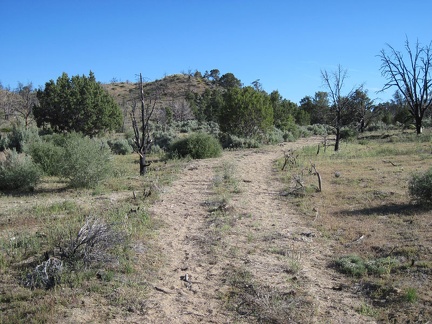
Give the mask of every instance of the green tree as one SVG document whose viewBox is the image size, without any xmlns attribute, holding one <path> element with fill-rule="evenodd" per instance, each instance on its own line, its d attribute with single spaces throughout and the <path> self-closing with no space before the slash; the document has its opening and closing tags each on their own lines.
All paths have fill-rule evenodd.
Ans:
<svg viewBox="0 0 432 324">
<path fill-rule="evenodd" d="M 216 84 L 219 82 L 220 76 L 220 71 L 217 69 L 212 69 L 211 71 L 210 69 L 209 79 Z"/>
<path fill-rule="evenodd" d="M 214 88 L 213 90 L 207 89 L 200 95 L 196 95 L 194 102 L 194 106 L 195 108 L 194 113 L 196 118 L 201 122 L 205 121 L 209 122 L 211 121 L 218 122 L 219 118 L 219 114 L 224 103 L 224 100 L 221 88 Z"/>
<path fill-rule="evenodd" d="M 327 92 L 316 92 L 314 97 L 308 96 L 304 97 L 300 102 L 300 110 L 308 113 L 310 117 L 310 124 L 326 124 L 330 121 L 328 120 L 329 112 L 329 101 Z"/>
<path fill-rule="evenodd" d="M 282 97 L 276 89 L 270 95 L 270 101 L 273 109 L 274 119 L 274 126 L 281 130 L 286 131 L 290 130 L 295 118 L 297 122 L 297 116 L 299 116 L 300 112 L 296 104 Z M 300 116 L 305 118 L 308 116 Z"/>
<path fill-rule="evenodd" d="M 51 80 L 45 84 L 45 89 L 36 91 L 39 104 L 34 106 L 33 113 L 36 121 L 39 127 L 50 125 L 55 132 L 67 132 L 76 131 L 90 136 L 94 136 L 103 131 L 114 130 L 122 126 L 122 112 L 112 97 L 103 88 L 96 80 L 94 74 L 90 71 L 89 76 L 73 76 L 71 79 L 65 72 L 55 82 Z"/>
<path fill-rule="evenodd" d="M 241 81 L 235 77 L 233 73 L 227 73 L 223 75 L 222 75 L 219 80 L 219 85 L 224 88 L 227 89 L 235 87 L 241 87 L 242 85 Z"/>
<path fill-rule="evenodd" d="M 373 102 L 368 96 L 367 91 L 362 89 L 363 88 L 359 88 L 354 91 L 349 99 L 351 101 L 350 108 L 347 114 L 348 122 L 356 123 L 360 132 L 364 132 L 365 129 L 378 117 L 379 113 L 375 106 Z"/>
<path fill-rule="evenodd" d="M 270 101 L 270 97 L 264 92 L 257 91 L 253 88 L 249 86 L 242 88 L 230 88 L 224 95 L 224 104 L 221 108 L 221 111 L 219 117 L 219 123 L 222 131 L 239 136 L 250 137 L 266 131 L 273 126 L 273 109 Z"/>
</svg>

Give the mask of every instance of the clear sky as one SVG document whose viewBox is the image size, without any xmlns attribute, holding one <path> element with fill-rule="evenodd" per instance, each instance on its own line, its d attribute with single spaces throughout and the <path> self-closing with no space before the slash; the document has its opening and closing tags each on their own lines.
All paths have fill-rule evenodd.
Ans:
<svg viewBox="0 0 432 324">
<path fill-rule="evenodd" d="M 346 91 L 357 85 L 364 84 L 371 98 L 390 99 L 395 89 L 381 94 L 374 93 L 386 83 L 379 72 L 380 60 L 377 56 L 387 43 L 402 51 L 407 37 L 413 45 L 418 39 L 423 45 L 432 42 L 432 0 L 264 0 L 77 0 L 71 1 L 55 0 L 0 0 L 0 82 L 5 86 L 16 87 L 18 82 L 33 82 L 35 87 L 42 86 L 51 79 L 55 80 L 64 72 L 73 75 L 87 75 L 91 69 L 99 82 L 108 82 L 115 78 L 121 81 L 136 81 L 136 75 L 140 73 L 148 80 L 159 79 L 166 75 L 197 70 L 203 72 L 218 68 L 222 75 L 231 72 L 247 86 L 258 78 L 267 92 L 278 90 L 283 97 L 297 103 L 307 95 L 313 96 L 317 91 L 324 91 L 320 70 L 334 71 L 339 63 L 348 73 Z"/>
</svg>

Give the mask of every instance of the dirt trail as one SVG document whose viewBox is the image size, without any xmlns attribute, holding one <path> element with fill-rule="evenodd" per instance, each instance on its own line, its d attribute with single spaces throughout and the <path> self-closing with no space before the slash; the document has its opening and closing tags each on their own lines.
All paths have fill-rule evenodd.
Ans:
<svg viewBox="0 0 432 324">
<path fill-rule="evenodd" d="M 192 161 L 152 209 L 152 213 L 167 224 L 160 230 L 159 240 L 166 258 L 166 265 L 151 282 L 154 287 L 148 301 L 146 315 L 139 321 L 149 323 L 230 323 L 251 322 L 250 318 L 237 317 L 224 306 L 222 297 L 226 288 L 223 275 L 227 269 L 233 266 L 245 268 L 264 284 L 279 290 L 288 292 L 294 289 L 305 292 L 305 297 L 313 306 L 300 321 L 307 323 L 364 323 L 369 321 L 354 311 L 361 303 L 345 289 L 339 290 L 343 278 L 326 266 L 333 256 L 330 244 L 313 229 L 306 226 L 306 222 L 278 195 L 283 185 L 273 178 L 272 162 L 283 155 L 282 150 L 303 145 L 304 141 L 258 150 L 224 152 L 222 158 Z M 220 237 L 219 253 L 209 256 L 203 245 L 209 232 L 208 208 L 202 204 L 215 196 L 211 186 L 215 173 L 214 168 L 221 165 L 225 160 L 236 165 L 235 175 L 239 180 L 241 192 L 232 195 L 228 204 L 235 215 L 241 215 L 227 232 Z M 287 272 L 286 260 L 276 253 L 270 252 L 284 249 L 296 254 L 299 270 L 294 274 Z M 189 282 L 182 280 L 187 273 Z M 286 323 L 292 322 L 287 318 Z"/>
</svg>

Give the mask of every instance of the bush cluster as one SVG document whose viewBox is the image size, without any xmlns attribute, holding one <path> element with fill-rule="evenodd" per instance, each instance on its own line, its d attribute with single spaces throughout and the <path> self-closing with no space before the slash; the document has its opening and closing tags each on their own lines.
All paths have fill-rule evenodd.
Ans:
<svg viewBox="0 0 432 324">
<path fill-rule="evenodd" d="M 27 153 L 32 156 L 34 162 L 41 166 L 44 173 L 49 176 L 61 176 L 61 170 L 64 150 L 63 147 L 57 145 L 53 142 L 49 141 L 41 141 L 39 142 L 35 142 L 29 145 L 26 150 Z"/>
<path fill-rule="evenodd" d="M 219 141 L 221 144 L 223 149 L 231 149 L 252 148 L 256 148 L 260 147 L 260 145 L 259 141 L 253 138 L 242 138 L 226 133 L 219 133 Z"/>
<path fill-rule="evenodd" d="M 26 128 L 20 125 L 14 124 L 11 132 L 6 136 L 0 138 L 0 151 L 8 149 L 15 150 L 19 153 L 23 152 L 27 144 L 35 142 L 40 141 L 37 128 Z"/>
<path fill-rule="evenodd" d="M 343 256 L 336 260 L 335 264 L 339 271 L 346 274 L 356 277 L 361 277 L 366 274 L 381 275 L 385 273 L 390 271 L 390 269 L 398 264 L 397 260 L 390 258 L 382 258 L 367 260 L 366 261 L 359 256 L 355 255 L 349 255 L 347 256 Z"/>
<path fill-rule="evenodd" d="M 62 163 L 62 170 L 61 175 L 62 177 L 70 180 L 70 186 L 75 187 L 95 187 L 98 183 L 106 178 L 110 174 L 111 168 L 111 152 L 103 146 L 96 140 L 74 133 L 69 135 L 69 138 L 64 147 L 64 155 Z"/>
<path fill-rule="evenodd" d="M 340 130 L 340 138 L 346 140 L 352 140 L 356 138 L 358 134 L 356 130 L 352 128 L 344 127 Z"/>
<path fill-rule="evenodd" d="M 38 165 L 34 163 L 30 156 L 23 154 L 19 154 L 14 150 L 5 150 L 5 160 L 0 162 L 0 190 L 32 190 L 40 180 L 42 173 Z"/>
<path fill-rule="evenodd" d="M 314 125 L 301 126 L 300 128 L 301 132 L 305 137 L 308 136 L 316 135 L 323 136 L 328 134 L 329 132 L 328 126 L 323 124 L 312 124 Z"/>
<path fill-rule="evenodd" d="M 76 133 L 72 133 L 65 135 L 58 135 L 48 136 L 44 141 L 31 143 L 26 150 L 47 175 L 54 176 L 69 180 L 71 187 L 81 187 L 88 188 L 95 187 L 99 182 L 108 177 L 111 171 L 111 149 L 102 141 L 89 138 Z"/>
<path fill-rule="evenodd" d="M 408 187 L 410 196 L 418 203 L 424 203 L 428 204 L 432 203 L 432 167 L 430 169 L 422 173 L 417 173 L 412 176 L 409 182 Z"/>
<path fill-rule="evenodd" d="M 222 148 L 220 144 L 217 139 L 212 136 L 208 134 L 202 133 L 196 133 L 183 138 L 177 140 L 170 146 L 169 150 L 170 156 L 175 156 L 184 157 L 189 156 L 194 159 L 200 159 L 216 157 L 221 156 Z"/>
<path fill-rule="evenodd" d="M 127 155 L 132 153 L 133 152 L 133 148 L 132 147 L 127 139 L 117 139 L 115 140 L 108 140 L 107 143 L 112 152 L 117 155 Z"/>
</svg>

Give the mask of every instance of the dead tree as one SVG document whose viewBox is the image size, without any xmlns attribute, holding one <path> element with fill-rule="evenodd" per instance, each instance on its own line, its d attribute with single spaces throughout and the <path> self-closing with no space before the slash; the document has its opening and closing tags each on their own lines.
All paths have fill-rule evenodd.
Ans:
<svg viewBox="0 0 432 324">
<path fill-rule="evenodd" d="M 335 139 L 329 138 L 328 139 L 328 135 L 324 135 L 323 137 L 323 141 L 322 142 L 318 144 L 317 155 L 321 152 L 320 151 L 321 144 L 324 148 L 324 151 L 325 153 L 328 146 L 333 146 L 336 144 L 334 143 L 329 142 Z"/>
<path fill-rule="evenodd" d="M 28 128 L 30 119 L 33 113 L 33 108 L 38 102 L 36 95 L 36 91 L 35 91 L 31 82 L 25 85 L 19 82 L 16 91 L 19 97 L 18 104 L 15 110 L 24 119 L 25 123 L 25 127 Z"/>
<path fill-rule="evenodd" d="M 144 91 L 142 77 L 141 72 L 139 78 L 140 96 L 140 111 L 139 122 L 137 119 L 137 106 L 138 106 L 136 101 L 133 102 L 131 115 L 132 125 L 134 132 L 134 150 L 139 154 L 140 175 L 145 175 L 148 167 L 151 163 L 150 161 L 147 161 L 147 155 L 150 150 L 152 143 L 150 132 L 150 120 L 155 110 L 158 97 L 157 91 L 154 92 L 152 97 L 149 96 L 147 105 L 145 104 Z"/>
<path fill-rule="evenodd" d="M 350 106 L 350 101 L 349 99 L 355 91 L 355 89 L 351 90 L 346 96 L 342 96 L 342 90 L 344 86 L 345 80 L 347 77 L 347 70 L 342 69 L 342 68 L 339 64 L 337 70 L 329 73 L 325 70 L 321 72 L 321 76 L 324 83 L 327 88 L 328 88 L 330 97 L 332 102 L 331 110 L 332 110 L 334 118 L 333 125 L 336 131 L 335 146 L 334 150 L 339 151 L 340 133 L 341 128 L 343 125 L 343 116 L 348 110 Z"/>
<path fill-rule="evenodd" d="M 405 46 L 409 59 L 406 63 L 402 54 L 389 45 L 390 55 L 383 50 L 379 56 L 382 63 L 381 70 L 382 75 L 387 79 L 387 83 L 383 87 L 382 91 L 386 90 L 392 87 L 396 87 L 403 95 L 409 107 L 409 111 L 415 121 L 417 134 L 422 133 L 422 122 L 425 112 L 432 107 L 432 49 L 431 51 L 432 42 L 427 46 L 422 46 L 417 42 L 414 50 L 411 49 L 408 40 L 406 40 Z"/>
<path fill-rule="evenodd" d="M 288 151 L 284 152 L 284 163 L 282 167 L 282 172 L 288 164 L 291 166 L 295 166 L 297 163 L 298 154 L 295 155 L 293 150 L 289 149 Z"/>
<path fill-rule="evenodd" d="M 318 189 L 320 193 L 322 190 L 322 179 L 320 173 L 317 171 L 316 166 L 315 164 L 310 161 L 311 165 L 310 173 L 316 175 L 318 180 Z"/>
</svg>

